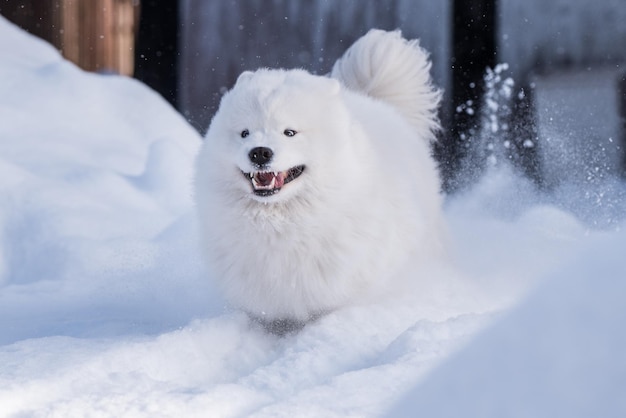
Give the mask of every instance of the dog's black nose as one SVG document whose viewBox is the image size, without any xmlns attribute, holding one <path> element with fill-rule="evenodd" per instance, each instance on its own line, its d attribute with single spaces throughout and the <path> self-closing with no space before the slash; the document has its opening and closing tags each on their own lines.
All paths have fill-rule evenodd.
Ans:
<svg viewBox="0 0 626 418">
<path fill-rule="evenodd" d="M 264 147 L 257 147 L 252 149 L 249 153 L 249 157 L 250 161 L 256 165 L 261 166 L 267 165 L 271 161 L 273 156 L 273 152 L 270 148 Z"/>
</svg>

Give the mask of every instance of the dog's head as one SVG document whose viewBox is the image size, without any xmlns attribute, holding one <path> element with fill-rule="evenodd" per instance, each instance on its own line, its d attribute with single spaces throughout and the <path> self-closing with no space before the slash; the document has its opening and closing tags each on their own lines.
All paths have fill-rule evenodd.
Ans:
<svg viewBox="0 0 626 418">
<path fill-rule="evenodd" d="M 259 202 L 268 203 L 284 201 L 302 193 L 303 189 L 317 188 L 334 165 L 330 164 L 347 134 L 348 126 L 345 108 L 339 98 L 340 85 L 336 80 L 312 75 L 302 70 L 265 70 L 246 72 L 241 75 L 233 89 L 225 95 L 207 133 L 203 152 L 214 168 L 219 167 L 221 178 L 212 179 L 229 189 L 229 193 L 241 193 Z"/>
</svg>

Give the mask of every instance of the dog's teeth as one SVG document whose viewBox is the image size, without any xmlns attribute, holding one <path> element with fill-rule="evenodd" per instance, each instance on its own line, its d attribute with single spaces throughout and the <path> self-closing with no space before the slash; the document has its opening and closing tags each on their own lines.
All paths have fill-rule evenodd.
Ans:
<svg viewBox="0 0 626 418">
<path fill-rule="evenodd" d="M 251 179 L 254 178 L 254 174 L 255 173 L 251 172 L 250 171 L 249 176 Z"/>
</svg>

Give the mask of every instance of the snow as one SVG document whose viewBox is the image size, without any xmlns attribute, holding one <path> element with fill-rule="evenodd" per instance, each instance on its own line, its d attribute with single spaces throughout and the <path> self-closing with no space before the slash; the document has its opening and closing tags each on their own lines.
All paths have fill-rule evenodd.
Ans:
<svg viewBox="0 0 626 418">
<path fill-rule="evenodd" d="M 521 305 L 474 341 L 462 352 L 452 358 L 427 381 L 413 389 L 389 416 L 414 416 L 414 411 L 420 411 L 426 416 L 449 417 L 471 416 L 476 417 L 588 417 L 592 416 L 621 417 L 626 410 L 626 400 L 623 395 L 626 387 L 626 357 L 623 348 L 626 343 L 626 334 L 620 326 L 626 319 L 626 312 L 622 299 L 626 291 L 623 250 L 626 243 L 626 235 L 622 233 L 614 236 L 595 239 L 576 252 L 578 259 L 553 274 L 533 292 Z"/>
<path fill-rule="evenodd" d="M 133 80 L 121 77 L 86 74 L 62 59 L 51 47 L 22 32 L 0 17 L 0 322 L 0 416 L 130 416 L 134 417 L 209 416 L 428 416 L 506 417 L 525 416 L 625 416 L 626 378 L 624 281 L 626 262 L 620 254 L 626 243 L 623 221 L 626 187 L 621 180 L 606 178 L 589 186 L 563 183 L 550 192 L 540 191 L 505 165 L 492 166 L 472 189 L 449 199 L 445 208 L 450 230 L 450 258 L 405 272 L 411 283 L 397 291 L 402 294 L 339 310 L 287 337 L 270 336 L 239 312 L 229 310 L 212 286 L 199 259 L 190 183 L 194 157 L 201 140 L 192 128 L 157 95 Z"/>
<path fill-rule="evenodd" d="M 569 172 L 589 179 L 615 173 L 621 168 L 623 152 L 620 139 L 623 122 L 620 113 L 620 93 L 617 87 L 622 74 L 618 68 L 596 68 L 589 70 L 561 72 L 557 74 L 535 77 L 535 100 L 540 111 L 538 115 L 538 134 L 545 139 L 543 143 L 543 158 L 550 162 L 550 170 L 546 173 L 547 181 L 556 182 L 566 167 L 570 168 Z"/>
</svg>

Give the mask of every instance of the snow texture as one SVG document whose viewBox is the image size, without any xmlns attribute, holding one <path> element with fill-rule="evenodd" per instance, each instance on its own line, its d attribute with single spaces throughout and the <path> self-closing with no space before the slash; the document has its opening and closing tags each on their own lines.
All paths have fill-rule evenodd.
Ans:
<svg viewBox="0 0 626 418">
<path fill-rule="evenodd" d="M 623 123 L 620 113 L 620 92 L 617 85 L 623 73 L 613 68 L 595 68 L 592 72 L 588 69 L 536 77 L 534 81 L 535 102 L 538 110 L 538 135 L 542 138 L 544 165 L 549 168 L 545 174 L 547 182 L 556 183 L 562 178 L 563 171 L 578 176 L 580 180 L 600 180 L 608 174 L 616 174 L 622 167 L 623 158 L 622 130 Z"/>
<path fill-rule="evenodd" d="M 383 299 L 333 312 L 295 334 L 280 338 L 266 333 L 238 312 L 228 310 L 213 288 L 199 259 L 190 188 L 191 170 L 201 138 L 158 96 L 131 79 L 87 74 L 63 60 L 50 46 L 22 32 L 0 17 L 0 334 L 0 417 L 132 416 L 137 417 L 428 416 L 505 417 L 528 416 L 626 416 L 626 335 L 623 330 L 626 262 L 621 254 L 626 238 L 623 231 L 624 183 L 606 178 L 592 189 L 603 199 L 578 199 L 578 184 L 564 184 L 549 193 L 540 192 L 505 165 L 490 168 L 475 187 L 447 202 L 451 253 L 446 263 L 429 265 L 424 274 L 406 273 L 413 281 L 402 298 Z"/>
</svg>

